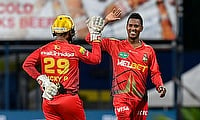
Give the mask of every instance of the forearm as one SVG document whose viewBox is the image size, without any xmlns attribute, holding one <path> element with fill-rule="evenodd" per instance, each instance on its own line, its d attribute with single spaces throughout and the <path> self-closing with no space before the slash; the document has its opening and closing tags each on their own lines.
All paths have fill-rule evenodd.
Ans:
<svg viewBox="0 0 200 120">
<path fill-rule="evenodd" d="M 33 65 L 28 63 L 28 61 L 26 61 L 22 64 L 24 65 L 22 66 L 25 72 L 34 79 L 35 79 L 40 75 L 41 75 L 38 71 Z"/>
<path fill-rule="evenodd" d="M 100 42 L 92 42 L 92 51 L 90 55 L 91 64 L 99 64 L 101 61 L 101 53 Z"/>
<path fill-rule="evenodd" d="M 34 79 L 36 79 L 40 74 L 38 70 L 37 71 L 36 67 L 39 63 L 40 61 L 39 57 L 40 49 L 38 49 L 36 50 L 27 57 L 24 62 L 22 66 L 25 72 L 26 71 L 29 75 L 30 76 Z"/>
<path fill-rule="evenodd" d="M 163 83 L 163 81 L 160 74 L 156 74 L 151 77 L 152 81 L 152 83 L 156 86 L 156 90 L 159 86 L 161 86 L 165 85 Z"/>
<path fill-rule="evenodd" d="M 90 33 L 88 33 L 85 38 L 85 40 L 88 44 L 92 45 L 92 41 L 90 39 Z"/>
</svg>

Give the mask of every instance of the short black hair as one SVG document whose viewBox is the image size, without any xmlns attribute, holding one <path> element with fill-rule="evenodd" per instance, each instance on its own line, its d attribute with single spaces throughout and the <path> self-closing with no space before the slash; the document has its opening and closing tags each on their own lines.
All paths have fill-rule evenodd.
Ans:
<svg viewBox="0 0 200 120">
<path fill-rule="evenodd" d="M 143 20 L 142 16 L 138 13 L 133 12 L 133 13 L 130 14 L 128 18 L 127 23 L 128 25 L 129 20 L 133 18 L 135 19 L 139 19 L 141 23 L 142 27 L 143 25 Z"/>
</svg>

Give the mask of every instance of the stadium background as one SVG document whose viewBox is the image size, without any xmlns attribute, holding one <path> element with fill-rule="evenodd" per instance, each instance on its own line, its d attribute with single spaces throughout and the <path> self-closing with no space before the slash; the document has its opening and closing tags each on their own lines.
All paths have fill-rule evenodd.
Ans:
<svg viewBox="0 0 200 120">
<path fill-rule="evenodd" d="M 176 16 L 178 21 L 175 25 L 175 29 L 177 33 L 175 40 L 165 40 L 159 37 L 148 39 L 144 36 L 149 35 L 147 31 L 143 36 L 144 40 L 155 48 L 163 79 L 168 90 L 166 98 L 162 99 L 159 99 L 154 87 L 150 81 L 148 82 L 149 98 L 149 103 L 150 109 L 148 117 L 149 120 L 196 120 L 200 119 L 200 96 L 199 94 L 200 90 L 198 86 L 200 82 L 200 75 L 198 74 L 200 70 L 200 48 L 198 45 L 200 37 L 198 32 L 199 22 L 198 6 L 199 2 L 198 0 L 185 1 L 177 0 Z M 38 38 L 21 36 L 15 39 L 9 36 L 15 35 L 15 37 L 23 31 L 18 30 L 10 33 L 4 25 L 3 21 L 6 14 L 0 14 L 0 35 L 3 36 L 0 40 L 0 116 L 0 120 L 35 120 L 44 119 L 41 109 L 41 92 L 37 83 L 33 80 L 22 70 L 21 66 L 27 55 L 40 46 L 45 44 L 52 40 L 51 38 L 47 39 L 42 38 L 40 39 L 38 35 L 34 35 Z M 84 102 L 87 118 L 89 120 L 114 120 L 115 118 L 112 106 L 112 100 L 110 96 L 110 88 L 112 77 L 112 66 L 110 58 L 107 53 L 103 52 L 102 63 L 94 66 L 85 64 L 80 62 L 80 95 Z M 89 45 L 80 38 L 75 41 L 75 44 L 79 44 L 89 49 L 91 49 Z M 8 3 L 3 0 L 0 3 L 1 8 Z M 23 0 L 18 0 L 18 2 L 23 2 Z M 0 9 L 1 13 L 4 9 Z"/>
</svg>

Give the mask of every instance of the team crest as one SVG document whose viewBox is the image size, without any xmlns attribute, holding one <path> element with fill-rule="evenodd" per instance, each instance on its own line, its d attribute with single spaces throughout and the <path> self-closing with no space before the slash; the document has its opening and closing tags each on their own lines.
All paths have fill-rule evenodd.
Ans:
<svg viewBox="0 0 200 120">
<path fill-rule="evenodd" d="M 147 62 L 148 61 L 148 57 L 146 53 L 143 55 L 142 61 L 143 59 L 143 62 Z"/>
<path fill-rule="evenodd" d="M 57 50 L 61 49 L 60 48 L 60 46 L 58 45 L 54 45 L 54 49 Z"/>
<path fill-rule="evenodd" d="M 128 58 L 129 54 L 125 52 L 120 52 L 118 55 L 118 57 L 123 58 Z"/>
</svg>

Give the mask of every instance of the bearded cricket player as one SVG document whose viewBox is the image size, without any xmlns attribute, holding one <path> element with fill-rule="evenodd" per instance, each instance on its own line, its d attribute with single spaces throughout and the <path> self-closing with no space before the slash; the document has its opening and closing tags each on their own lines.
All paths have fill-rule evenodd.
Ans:
<svg viewBox="0 0 200 120">
<path fill-rule="evenodd" d="M 38 82 L 40 86 L 43 93 L 42 94 L 43 101 L 42 104 L 42 109 L 46 120 L 86 120 L 86 117 L 82 101 L 79 97 L 78 93 L 79 89 L 79 61 L 89 64 L 99 64 L 101 61 L 101 56 L 100 41 L 97 37 L 92 40 L 92 53 L 79 45 L 71 44 L 75 33 L 75 28 L 74 23 L 71 17 L 66 15 L 58 15 L 54 21 L 51 27 L 52 33 L 54 37 L 55 35 L 55 40 L 37 49 L 28 56 L 25 60 L 23 64 L 23 69 L 34 79 Z M 41 71 L 37 70 L 36 65 L 40 65 Z M 99 23 L 94 23 L 97 25 Z"/>
</svg>

